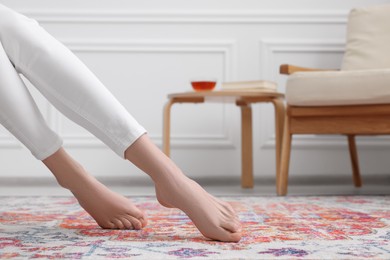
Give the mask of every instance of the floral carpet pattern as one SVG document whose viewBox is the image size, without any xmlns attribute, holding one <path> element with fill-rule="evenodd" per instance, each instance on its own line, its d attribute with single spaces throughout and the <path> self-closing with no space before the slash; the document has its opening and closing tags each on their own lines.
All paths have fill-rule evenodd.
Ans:
<svg viewBox="0 0 390 260">
<path fill-rule="evenodd" d="M 142 231 L 124 230 L 103 230 L 82 210 L 74 198 L 66 197 L 0 197 L 0 259 L 271 259 L 390 259 L 390 196 L 334 196 L 312 197 L 290 196 L 287 197 L 222 197 L 236 208 L 243 225 L 243 239 L 238 243 L 224 243 L 208 240 L 200 234 L 185 214 L 178 210 L 164 208 L 157 203 L 155 197 L 133 197 L 133 202 L 147 212 L 149 223 Z"/>
</svg>

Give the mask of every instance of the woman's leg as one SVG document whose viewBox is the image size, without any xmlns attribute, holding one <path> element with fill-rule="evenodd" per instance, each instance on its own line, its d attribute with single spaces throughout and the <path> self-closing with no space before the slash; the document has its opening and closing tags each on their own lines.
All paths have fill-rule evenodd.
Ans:
<svg viewBox="0 0 390 260">
<path fill-rule="evenodd" d="M 23 74 L 55 107 L 73 121 L 85 128 L 101 140 L 120 156 L 124 159 L 124 151 L 140 136 L 147 131 L 137 122 L 95 76 L 71 51 L 45 31 L 35 20 L 26 17 L 0 4 L 0 40 L 3 44 L 6 53 L 18 72 Z"/>
<path fill-rule="evenodd" d="M 56 151 L 61 147 L 62 141 L 60 137 L 48 127 L 42 116 L 31 95 L 24 83 L 12 65 L 7 56 L 0 40 L 0 123 L 7 129 L 25 145 L 29 148 L 32 154 L 38 159 L 42 160 Z"/>
<path fill-rule="evenodd" d="M 155 183 L 158 199 L 165 206 L 180 208 L 188 215 L 203 234 L 210 238 L 223 241 L 238 241 L 241 235 L 239 222 L 233 210 L 228 204 L 213 197 L 205 191 L 197 184 L 185 176 L 149 139 L 145 131 L 102 84 L 84 64 L 64 46 L 52 37 L 34 21 L 16 13 L 12 13 L 5 19 L 8 26 L 1 26 L 2 13 L 0 16 L 0 39 L 4 42 L 5 50 L 16 67 L 21 72 L 47 97 L 50 102 L 71 119 L 88 130 L 104 142 L 121 157 L 129 160 L 152 177 Z M 19 44 L 15 48 L 15 43 Z"/>
<path fill-rule="evenodd" d="M 99 225 L 105 228 L 120 228 L 139 229 L 146 225 L 146 220 L 143 213 L 132 204 L 129 200 L 124 197 L 112 192 L 90 175 L 61 148 L 62 144 L 62 139 L 48 127 L 27 88 L 8 58 L 0 41 L 0 123 L 5 127 L 27 147 L 37 159 L 42 160 L 45 165 L 50 169 L 57 179 L 60 185 L 70 190 L 78 200 L 83 208 L 96 220 Z"/>
</svg>

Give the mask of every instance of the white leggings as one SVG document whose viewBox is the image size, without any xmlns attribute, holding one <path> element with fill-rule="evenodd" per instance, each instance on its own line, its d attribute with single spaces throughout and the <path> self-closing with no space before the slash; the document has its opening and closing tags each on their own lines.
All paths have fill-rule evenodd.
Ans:
<svg viewBox="0 0 390 260">
<path fill-rule="evenodd" d="M 42 160 L 56 152 L 62 145 L 62 139 L 48 127 L 24 83 L 18 73 L 22 74 L 60 111 L 69 118 L 89 131 L 105 143 L 116 153 L 123 158 L 125 150 L 146 131 L 126 110 L 87 67 L 67 48 L 49 34 L 34 20 L 26 17 L 0 4 L 0 123 L 6 128 L 26 146 L 37 159 Z"/>
</svg>

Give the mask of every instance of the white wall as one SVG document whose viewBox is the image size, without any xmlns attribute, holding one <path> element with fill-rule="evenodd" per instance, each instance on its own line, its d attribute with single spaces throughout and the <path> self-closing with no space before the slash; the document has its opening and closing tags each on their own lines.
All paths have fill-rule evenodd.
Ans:
<svg viewBox="0 0 390 260">
<path fill-rule="evenodd" d="M 158 0 L 140 1 L 118 0 L 69 0 L 65 1 L 45 0 L 0 0 L 1 3 L 36 19 L 51 33 L 70 48 L 87 64 L 126 107 L 148 130 L 150 135 L 157 144 L 161 146 L 162 126 L 162 109 L 168 93 L 190 90 L 189 78 L 199 75 L 215 75 L 220 81 L 265 79 L 278 81 L 280 91 L 284 91 L 285 76 L 278 75 L 279 64 L 287 63 L 326 68 L 336 68 L 340 66 L 344 45 L 346 18 L 349 10 L 354 7 L 390 2 L 385 0 L 276 0 L 272 1 L 256 0 L 237 1 L 233 0 L 190 0 L 186 1 L 174 0 L 164 1 Z M 174 105 L 172 117 L 172 131 L 173 158 L 191 177 L 219 176 L 224 177 L 238 176 L 240 172 L 240 110 L 232 104 L 206 104 L 202 105 Z M 64 137 L 66 148 L 96 176 L 105 177 L 128 176 L 132 178 L 143 176 L 140 172 L 118 157 L 94 137 L 59 114 L 31 87 L 32 92 L 49 124 Z M 321 136 L 299 136 L 294 138 L 291 168 L 291 176 L 313 175 L 324 176 L 349 176 L 351 172 L 345 138 Z M 273 109 L 270 104 L 253 105 L 254 121 L 254 136 L 255 176 L 274 176 L 274 131 Z M 45 177 L 51 175 L 35 158 L 1 127 L 0 132 L 0 177 Z M 363 175 L 389 172 L 390 164 L 388 159 L 390 144 L 390 139 L 386 137 L 366 137 L 359 139 L 358 144 Z"/>
</svg>

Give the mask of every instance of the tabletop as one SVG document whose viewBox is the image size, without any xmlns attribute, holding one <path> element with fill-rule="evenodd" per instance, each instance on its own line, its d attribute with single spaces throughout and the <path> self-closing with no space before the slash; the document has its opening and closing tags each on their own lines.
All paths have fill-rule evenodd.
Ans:
<svg viewBox="0 0 390 260">
<path fill-rule="evenodd" d="M 283 97 L 284 95 L 283 93 L 275 92 L 276 91 L 258 90 L 217 90 L 213 91 L 190 91 L 177 93 L 173 93 L 168 95 L 168 98 L 181 97 L 224 97 L 233 96 L 231 97 L 237 96 L 241 97 L 246 96 L 251 97 L 255 96 L 256 98 L 257 96 L 264 97 Z"/>
</svg>

